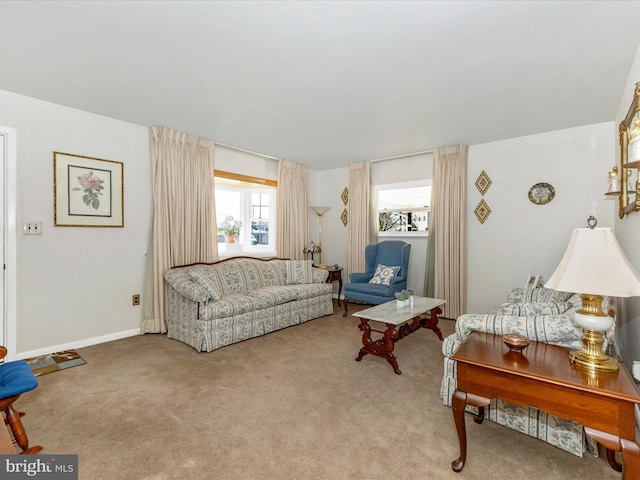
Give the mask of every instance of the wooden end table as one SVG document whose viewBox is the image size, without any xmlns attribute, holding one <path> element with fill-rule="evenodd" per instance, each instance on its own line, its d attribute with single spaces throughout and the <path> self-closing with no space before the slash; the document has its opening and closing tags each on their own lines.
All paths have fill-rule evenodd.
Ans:
<svg viewBox="0 0 640 480">
<path fill-rule="evenodd" d="M 358 329 L 363 332 L 362 339 L 363 346 L 360 350 L 356 361 L 361 361 L 365 355 L 370 354 L 386 359 L 393 368 L 395 373 L 399 375 L 402 373 L 399 369 L 397 361 L 393 353 L 394 343 L 422 327 L 432 329 L 442 342 L 443 337 L 438 325 L 438 314 L 443 313 L 439 306 L 444 304 L 445 300 L 414 296 L 413 306 L 403 307 L 397 307 L 395 300 L 354 313 L 353 315 L 361 319 Z M 372 329 L 369 324 L 370 320 L 383 323 L 387 326 L 384 331 Z M 376 340 L 371 339 L 371 331 L 383 334 L 383 338 Z M 428 317 L 420 317 L 427 312 L 431 312 Z"/>
<path fill-rule="evenodd" d="M 450 358 L 457 362 L 457 387 L 452 400 L 452 409 L 460 446 L 460 456 L 452 462 L 452 469 L 459 473 L 466 463 L 467 445 L 464 413 L 467 404 L 481 408 L 475 423 L 482 423 L 484 407 L 494 398 L 521 405 L 534 405 L 546 412 L 562 418 L 574 419 L 584 425 L 586 433 L 608 449 L 608 459 L 612 467 L 616 467 L 610 451 L 621 451 L 624 468 L 622 480 L 640 479 L 640 447 L 635 442 L 635 404 L 640 404 L 640 395 L 625 365 L 619 361 L 619 372 L 592 372 L 569 361 L 569 349 L 545 343 L 533 342 L 521 353 L 511 352 L 499 336 L 474 331 Z"/>
<path fill-rule="evenodd" d="M 342 288 L 342 276 L 341 274 L 344 268 L 340 267 L 336 268 L 334 267 L 326 267 L 329 274 L 326 282 L 331 283 L 335 281 L 339 281 L 338 300 L 338 305 L 341 306 L 340 300 L 340 296 Z"/>
</svg>

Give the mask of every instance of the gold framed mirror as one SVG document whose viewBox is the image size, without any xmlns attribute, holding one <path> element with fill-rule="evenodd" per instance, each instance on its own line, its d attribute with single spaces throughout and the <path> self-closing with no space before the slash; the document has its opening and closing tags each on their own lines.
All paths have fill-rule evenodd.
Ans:
<svg viewBox="0 0 640 480">
<path fill-rule="evenodd" d="M 619 216 L 622 220 L 626 214 L 636 211 L 640 211 L 640 179 L 638 176 L 638 171 L 640 164 L 640 82 L 637 82 L 635 88 L 633 100 L 626 116 L 619 126 L 619 138 L 621 150 L 620 173 L 619 212 Z M 635 190 L 632 182 L 635 177 Z M 610 180 L 613 173 L 617 170 L 610 173 Z M 634 199 L 629 197 L 634 195 Z M 617 194 L 617 192 L 610 192 Z"/>
</svg>

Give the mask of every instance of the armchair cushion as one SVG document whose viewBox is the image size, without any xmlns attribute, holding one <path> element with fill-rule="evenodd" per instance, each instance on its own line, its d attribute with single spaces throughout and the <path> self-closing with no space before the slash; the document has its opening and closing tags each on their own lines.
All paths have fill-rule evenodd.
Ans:
<svg viewBox="0 0 640 480">
<path fill-rule="evenodd" d="M 400 266 L 387 266 L 378 264 L 375 272 L 369 283 L 388 285 L 390 284 L 391 279 L 397 275 L 401 268 Z"/>
<path fill-rule="evenodd" d="M 0 364 L 0 398 L 3 399 L 24 393 L 34 389 L 38 386 L 38 380 L 33 374 L 28 364 L 24 360 L 20 360 Z"/>
</svg>

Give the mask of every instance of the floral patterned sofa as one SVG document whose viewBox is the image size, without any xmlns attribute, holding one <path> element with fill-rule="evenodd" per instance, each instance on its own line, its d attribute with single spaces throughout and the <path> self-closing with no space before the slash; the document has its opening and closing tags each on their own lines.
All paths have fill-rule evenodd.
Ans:
<svg viewBox="0 0 640 480">
<path fill-rule="evenodd" d="M 312 261 L 293 261 L 278 259 L 264 260 L 246 257 L 236 257 L 209 264 L 201 263 L 170 268 L 164 272 L 169 304 L 168 337 L 185 343 L 200 351 L 208 352 L 244 340 L 333 313 L 332 286 L 326 282 L 328 271 L 312 267 Z"/>
<path fill-rule="evenodd" d="M 449 358 L 470 334 L 475 331 L 501 335 L 508 333 L 517 333 L 525 336 L 531 340 L 564 346 L 573 349 L 579 349 L 582 344 L 582 330 L 573 323 L 573 313 L 581 307 L 581 295 L 540 288 L 515 288 L 508 293 L 508 302 L 494 308 L 487 314 L 465 314 L 456 319 L 455 332 L 444 339 L 442 350 L 444 357 L 444 376 L 442 380 L 440 395 L 445 405 L 451 406 L 451 399 L 456 387 L 456 362 Z M 585 435 L 583 426 L 572 420 L 559 418 L 544 412 L 533 406 L 520 406 L 493 399 L 489 406 L 485 408 L 485 417 L 500 424 L 547 442 L 580 457 L 587 451 L 597 457 L 598 451 L 596 442 Z M 604 349 L 607 347 L 614 334 L 615 325 L 605 336 Z M 468 411 L 476 413 L 475 407 L 467 406 Z M 606 312 L 607 304 L 602 306 Z"/>
</svg>

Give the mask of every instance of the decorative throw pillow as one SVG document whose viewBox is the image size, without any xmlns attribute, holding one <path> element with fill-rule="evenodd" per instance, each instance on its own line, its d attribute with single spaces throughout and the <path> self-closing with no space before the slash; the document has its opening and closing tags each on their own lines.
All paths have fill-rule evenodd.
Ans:
<svg viewBox="0 0 640 480">
<path fill-rule="evenodd" d="M 572 304 L 568 302 L 548 302 L 530 303 L 526 302 L 524 303 L 506 303 L 501 305 L 501 313 L 507 315 L 519 316 L 538 315 L 548 315 L 565 313 L 568 309 L 572 307 Z"/>
<path fill-rule="evenodd" d="M 369 282 L 370 283 L 386 285 L 389 285 L 391 278 L 397 275 L 400 270 L 401 266 L 387 266 L 379 264 L 376 268 L 376 270 L 372 278 Z"/>
<path fill-rule="evenodd" d="M 313 266 L 311 260 L 285 260 L 286 270 L 286 284 L 290 285 L 293 284 L 309 284 L 313 283 Z"/>
<path fill-rule="evenodd" d="M 217 301 L 221 299 L 221 289 L 212 271 L 208 274 L 198 271 L 192 271 L 188 273 L 189 278 L 194 282 L 202 286 L 207 291 L 209 296 L 212 300 Z"/>
</svg>

